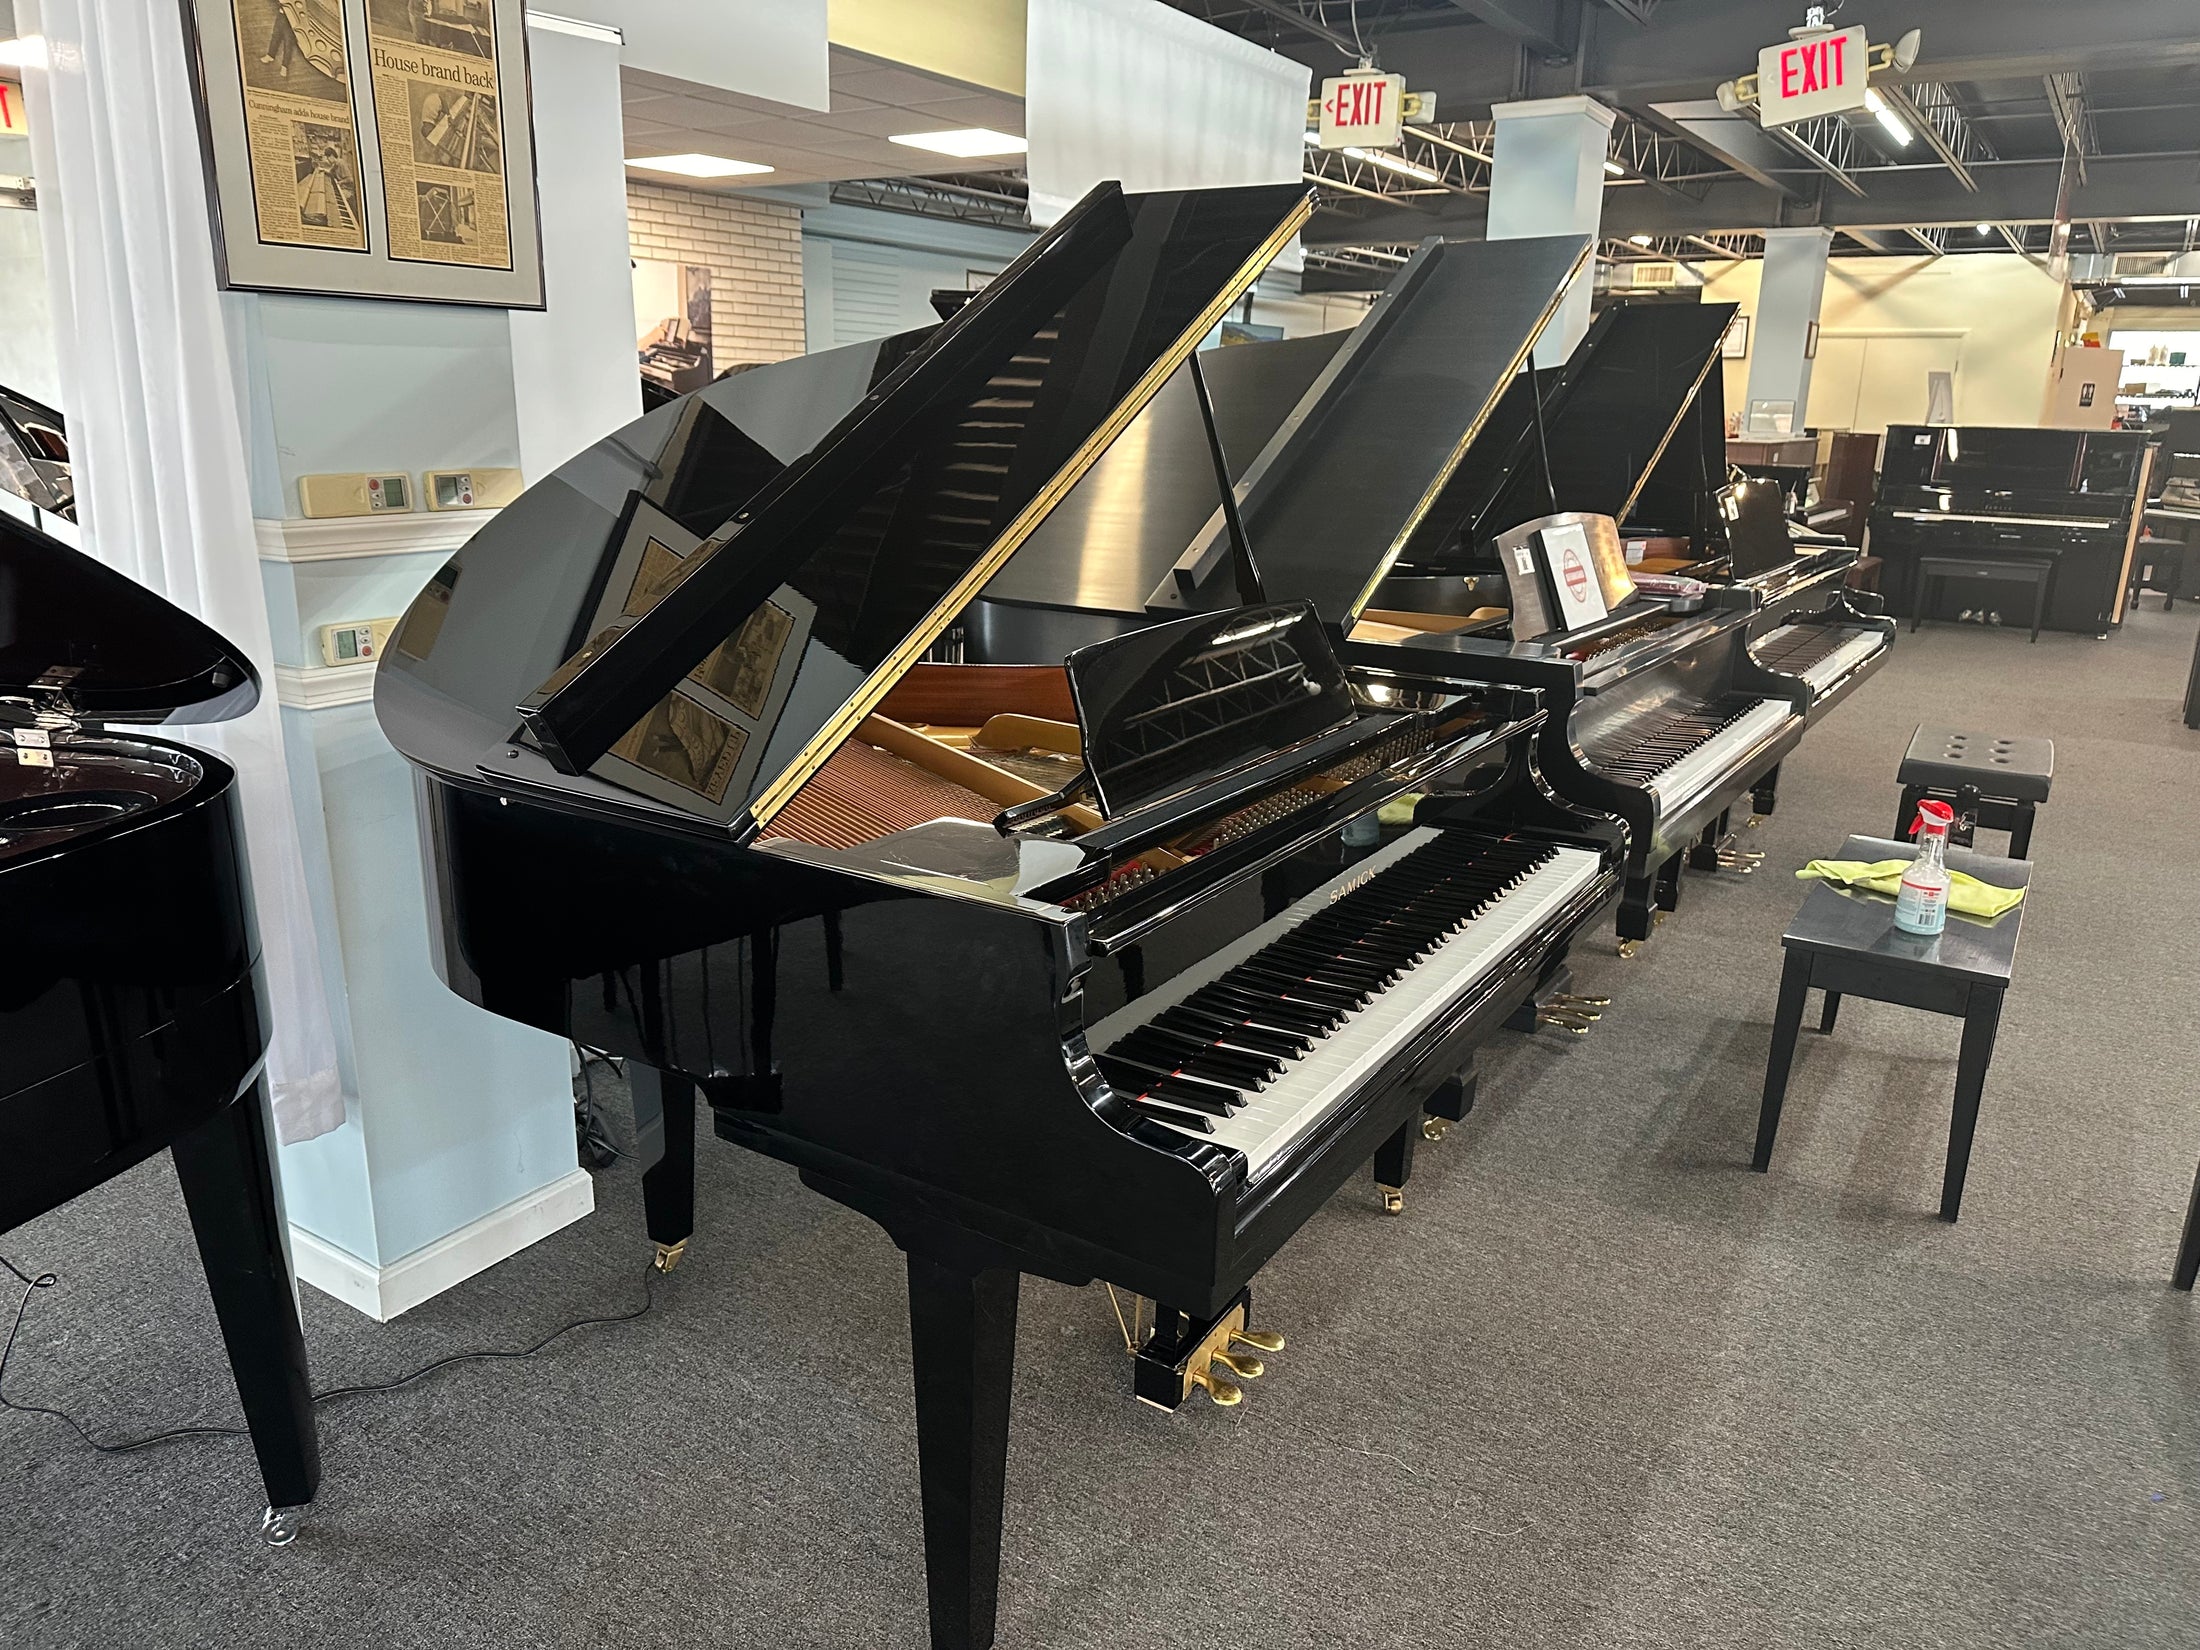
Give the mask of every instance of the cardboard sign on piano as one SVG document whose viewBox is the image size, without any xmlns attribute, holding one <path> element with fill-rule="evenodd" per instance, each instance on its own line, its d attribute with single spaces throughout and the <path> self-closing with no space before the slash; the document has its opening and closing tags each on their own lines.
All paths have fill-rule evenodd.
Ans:
<svg viewBox="0 0 2200 1650">
<path fill-rule="evenodd" d="M 1600 621 L 1636 593 L 1615 523 L 1608 517 L 1565 512 L 1526 523 L 1499 538 L 1499 551 L 1513 595 L 1515 640 L 1524 640 L 1553 632 L 1569 632 Z"/>
</svg>

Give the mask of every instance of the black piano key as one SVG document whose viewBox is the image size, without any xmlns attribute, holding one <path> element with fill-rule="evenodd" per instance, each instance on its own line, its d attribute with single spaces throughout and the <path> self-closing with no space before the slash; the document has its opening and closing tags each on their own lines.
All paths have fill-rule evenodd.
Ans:
<svg viewBox="0 0 2200 1650">
<path fill-rule="evenodd" d="M 1244 1019 L 1193 1009 L 1187 1004 L 1179 1004 L 1157 1017 L 1154 1024 L 1190 1031 L 1204 1031 L 1222 1043 L 1248 1048 L 1286 1060 L 1298 1057 L 1311 1050 L 1311 1041 L 1305 1037 L 1255 1025 Z"/>
<path fill-rule="evenodd" d="M 1284 965 L 1264 965 L 1256 958 L 1231 970 L 1225 977 L 1258 989 L 1264 985 L 1275 990 L 1287 1000 L 1304 1000 L 1350 1012 L 1365 1006 L 1366 993 L 1317 981 Z"/>
<path fill-rule="evenodd" d="M 1119 1056 L 1112 1051 L 1098 1057 L 1098 1065 L 1111 1084 L 1135 1098 L 1148 1097 L 1179 1103 L 1214 1116 L 1227 1116 L 1244 1103 L 1242 1095 L 1234 1089 L 1152 1066 L 1147 1062 Z"/>
<path fill-rule="evenodd" d="M 1213 1134 L 1213 1125 L 1208 1116 L 1195 1111 L 1176 1107 L 1148 1099 L 1139 1099 L 1129 1102 L 1136 1113 L 1192 1132 Z"/>
<path fill-rule="evenodd" d="M 1288 999 L 1277 993 L 1219 981 L 1194 996 L 1194 1001 L 1232 1006 L 1265 1023 L 1271 1019 L 1286 1029 L 1300 1030 L 1312 1035 L 1325 1035 L 1350 1017 L 1343 1010 L 1299 1000 Z"/>
<path fill-rule="evenodd" d="M 1281 1062 L 1266 1056 L 1225 1049 L 1211 1041 L 1148 1025 L 1124 1037 L 1111 1052 L 1166 1068 L 1186 1072 L 1241 1088 L 1260 1086 L 1282 1070 Z"/>
</svg>

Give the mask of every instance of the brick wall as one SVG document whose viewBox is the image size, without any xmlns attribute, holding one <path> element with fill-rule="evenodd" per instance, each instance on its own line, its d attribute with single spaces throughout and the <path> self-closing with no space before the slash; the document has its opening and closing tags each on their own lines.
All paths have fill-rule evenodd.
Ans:
<svg viewBox="0 0 2200 1650">
<path fill-rule="evenodd" d="M 712 269 L 713 358 L 719 372 L 737 363 L 768 361 L 804 353 L 805 335 L 800 211 L 780 204 L 629 179 L 628 191 L 632 257 L 647 261 L 709 264 Z"/>
</svg>

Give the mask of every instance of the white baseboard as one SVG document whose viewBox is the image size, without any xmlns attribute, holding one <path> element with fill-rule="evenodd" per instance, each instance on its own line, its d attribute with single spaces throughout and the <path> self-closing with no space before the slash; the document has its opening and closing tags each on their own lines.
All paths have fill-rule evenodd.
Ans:
<svg viewBox="0 0 2200 1650">
<path fill-rule="evenodd" d="M 594 1186 L 588 1172 L 577 1167 L 562 1178 L 481 1217 L 438 1240 L 384 1265 L 368 1262 L 298 1226 L 291 1229 L 293 1263 L 300 1280 L 384 1323 L 592 1212 Z"/>
</svg>

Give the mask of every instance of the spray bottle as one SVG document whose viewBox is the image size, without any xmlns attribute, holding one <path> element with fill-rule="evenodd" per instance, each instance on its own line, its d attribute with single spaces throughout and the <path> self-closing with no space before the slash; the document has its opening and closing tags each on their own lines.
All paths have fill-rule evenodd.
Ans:
<svg viewBox="0 0 2200 1650">
<path fill-rule="evenodd" d="M 1894 919 L 1896 926 L 1906 932 L 1926 936 L 1939 935 L 1945 928 L 1950 877 L 1945 861 L 1947 841 L 1955 816 L 1949 804 L 1928 799 L 1920 804 L 1918 817 L 1913 829 L 1918 847 L 1917 857 L 1905 871 L 1900 884 Z"/>
</svg>

